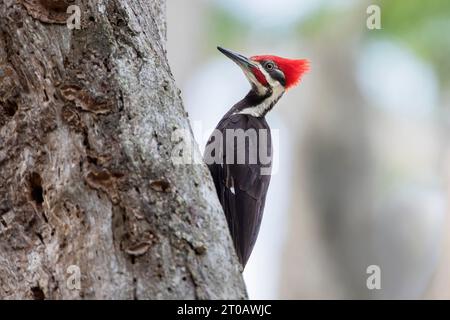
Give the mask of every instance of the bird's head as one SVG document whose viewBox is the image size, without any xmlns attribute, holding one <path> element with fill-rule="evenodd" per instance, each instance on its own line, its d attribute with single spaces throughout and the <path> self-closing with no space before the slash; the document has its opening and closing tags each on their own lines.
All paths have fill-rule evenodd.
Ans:
<svg viewBox="0 0 450 320">
<path fill-rule="evenodd" d="M 282 93 L 298 84 L 303 76 L 309 69 L 309 61 L 305 59 L 289 59 L 271 55 L 261 55 L 248 58 L 242 55 L 220 47 L 217 49 L 240 66 L 252 86 L 253 89 L 258 95 L 263 96 L 270 94 Z"/>
</svg>

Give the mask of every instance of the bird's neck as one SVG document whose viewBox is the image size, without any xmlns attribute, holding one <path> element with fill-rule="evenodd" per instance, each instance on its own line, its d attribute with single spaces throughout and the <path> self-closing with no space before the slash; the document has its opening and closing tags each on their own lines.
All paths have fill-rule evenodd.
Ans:
<svg viewBox="0 0 450 320">
<path fill-rule="evenodd" d="M 281 87 L 276 87 L 269 90 L 263 95 L 258 94 L 253 88 L 241 101 L 234 106 L 232 114 L 245 114 L 250 115 L 254 117 L 264 117 L 275 105 L 284 94 L 285 90 Z"/>
</svg>

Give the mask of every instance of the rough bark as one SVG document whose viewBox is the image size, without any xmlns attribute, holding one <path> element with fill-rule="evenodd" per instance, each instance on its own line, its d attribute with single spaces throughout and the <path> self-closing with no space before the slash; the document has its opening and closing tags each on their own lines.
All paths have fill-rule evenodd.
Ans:
<svg viewBox="0 0 450 320">
<path fill-rule="evenodd" d="M 165 16 L 163 0 L 80 0 L 2 0 L 0 4 L 0 298 L 66 299 L 71 298 L 99 299 L 222 298 L 246 298 L 246 292 L 223 215 L 205 165 L 174 165 L 170 159 L 175 142 L 170 138 L 176 129 L 186 129 L 190 132 L 188 120 L 166 58 L 165 45 Z M 69 30 L 66 24 L 68 4 L 78 4 L 81 10 L 81 30 Z M 71 264 L 81 268 L 81 290 L 71 289 L 67 282 Z"/>
</svg>

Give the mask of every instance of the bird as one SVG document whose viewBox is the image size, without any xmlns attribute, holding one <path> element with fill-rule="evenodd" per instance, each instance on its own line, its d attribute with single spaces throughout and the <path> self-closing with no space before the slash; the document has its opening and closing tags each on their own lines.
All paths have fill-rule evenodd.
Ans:
<svg viewBox="0 0 450 320">
<path fill-rule="evenodd" d="M 243 271 L 251 254 L 257 238 L 263 215 L 266 197 L 271 177 L 272 159 L 272 144 L 270 128 L 265 118 L 266 114 L 270 112 L 286 91 L 297 85 L 309 68 L 309 61 L 305 59 L 289 59 L 271 55 L 263 55 L 253 56 L 249 58 L 220 46 L 216 48 L 240 67 L 251 85 L 251 89 L 245 97 L 234 105 L 222 118 L 207 141 L 203 157 L 212 176 L 219 200 L 222 206 L 237 256 Z"/>
</svg>

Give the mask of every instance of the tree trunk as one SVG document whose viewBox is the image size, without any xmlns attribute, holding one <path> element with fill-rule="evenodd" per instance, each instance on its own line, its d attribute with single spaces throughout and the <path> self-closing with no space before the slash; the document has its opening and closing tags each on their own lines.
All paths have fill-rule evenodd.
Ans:
<svg viewBox="0 0 450 320">
<path fill-rule="evenodd" d="M 224 217 L 207 169 L 203 164 L 191 165 L 175 165 L 170 157 L 178 141 L 171 137 L 179 129 L 188 131 L 188 140 L 192 138 L 188 120 L 168 65 L 165 48 L 165 16 L 163 0 L 79 0 L 2 0 L 0 4 L 0 298 L 62 299 L 79 298 L 91 299 L 246 298 L 246 293 Z M 67 6 L 75 3 L 81 10 L 81 29 L 70 30 L 66 24 Z"/>
</svg>

